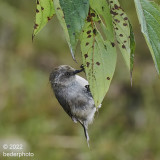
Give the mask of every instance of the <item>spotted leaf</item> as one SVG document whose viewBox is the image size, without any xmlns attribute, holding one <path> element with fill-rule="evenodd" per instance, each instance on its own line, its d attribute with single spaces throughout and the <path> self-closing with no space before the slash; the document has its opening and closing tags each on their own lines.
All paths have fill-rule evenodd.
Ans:
<svg viewBox="0 0 160 160">
<path fill-rule="evenodd" d="M 87 17 L 88 21 L 86 19 L 86 21 L 81 38 L 81 46 L 83 63 L 85 67 L 85 71 L 87 79 L 89 82 L 91 92 L 95 102 L 96 107 L 98 107 L 101 103 L 105 95 L 108 90 L 115 70 L 116 62 L 116 54 L 115 45 L 114 45 L 108 40 L 104 40 L 101 34 L 96 27 L 95 23 L 95 19 L 91 16 L 95 14 L 89 13 L 89 16 Z"/>
<path fill-rule="evenodd" d="M 121 8 L 118 0 L 109 0 L 110 10 L 111 15 L 112 15 L 114 31 L 115 31 L 115 34 L 119 48 L 123 56 L 128 68 L 129 68 L 130 72 L 132 72 L 133 68 L 133 63 L 134 51 L 133 47 L 132 49 L 129 47 L 134 46 L 135 42 L 134 41 L 134 36 L 127 16 L 123 9 Z M 131 40 L 131 36 L 132 34 L 132 38 Z"/>
<path fill-rule="evenodd" d="M 35 20 L 34 29 L 32 36 L 33 39 L 34 37 L 47 23 L 53 16 L 55 13 L 54 7 L 53 4 L 53 0 L 36 0 L 37 7 L 36 10 L 36 16 Z"/>
<path fill-rule="evenodd" d="M 66 24 L 69 36 L 69 44 L 72 56 L 75 60 L 74 55 L 76 49 L 77 43 L 80 37 L 80 34 L 84 25 L 86 17 L 87 17 L 89 9 L 89 0 L 59 0 L 60 4 L 61 7 L 64 15 L 64 19 Z"/>
<path fill-rule="evenodd" d="M 139 20 L 141 25 L 141 30 L 146 40 L 148 46 L 152 55 L 154 61 L 158 74 L 160 74 L 160 6 L 154 2 L 153 1 L 145 0 L 134 0 L 135 2 L 136 8 L 138 15 Z"/>
<path fill-rule="evenodd" d="M 90 0 L 90 5 L 92 9 L 96 11 L 98 15 L 102 17 L 104 19 L 104 23 L 105 23 L 104 25 L 102 20 L 101 22 L 101 26 L 102 28 L 105 33 L 107 40 L 110 40 L 113 44 L 114 42 L 114 34 L 112 22 L 112 17 L 110 13 L 110 9 L 108 4 L 106 0 L 99 0 L 101 1 L 94 0 Z"/>
</svg>

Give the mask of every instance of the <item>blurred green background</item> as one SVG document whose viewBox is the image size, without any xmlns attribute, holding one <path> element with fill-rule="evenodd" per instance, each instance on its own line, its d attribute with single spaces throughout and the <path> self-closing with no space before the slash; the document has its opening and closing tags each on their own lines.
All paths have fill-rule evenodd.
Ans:
<svg viewBox="0 0 160 160">
<path fill-rule="evenodd" d="M 36 160 L 108 160 L 160 160 L 160 81 L 157 74 L 148 48 L 141 33 L 133 1 L 127 0 L 121 0 L 122 7 L 125 9 L 132 23 L 136 39 L 136 44 L 135 63 L 133 77 L 133 87 L 131 87 L 129 74 L 120 53 L 118 55 L 118 59 L 116 71 L 109 91 L 103 102 L 103 105 L 95 117 L 94 123 L 89 127 L 90 141 L 90 150 L 87 146 L 82 127 L 78 124 L 73 123 L 72 121 L 63 110 L 55 98 L 53 94 L 48 80 L 50 71 L 56 66 L 63 64 L 68 64 L 76 68 L 81 65 L 80 52 L 76 55 L 79 62 L 77 65 L 72 59 L 61 28 L 55 16 L 40 33 L 35 38 L 33 44 L 31 40 L 35 15 L 35 1 L 21 0 L 1 0 L 0 3 L 0 155 L 0 160 L 17 159 L 13 157 L 9 158 L 2 156 L 3 152 L 9 152 L 13 150 L 3 150 L 3 144 L 23 144 L 23 152 L 30 152 L 34 153 L 34 157 L 23 157 L 19 159 L 25 160 L 27 159 Z"/>
</svg>

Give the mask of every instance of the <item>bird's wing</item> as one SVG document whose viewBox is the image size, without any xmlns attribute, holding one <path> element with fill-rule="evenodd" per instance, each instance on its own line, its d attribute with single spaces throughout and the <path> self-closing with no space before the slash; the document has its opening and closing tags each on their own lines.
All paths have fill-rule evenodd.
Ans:
<svg viewBox="0 0 160 160">
<path fill-rule="evenodd" d="M 75 99 L 70 99 L 72 100 L 70 101 L 67 100 L 63 97 L 57 94 L 56 97 L 60 104 L 68 115 L 70 116 L 75 123 L 79 122 L 82 126 L 84 130 L 85 135 L 87 142 L 89 148 L 89 139 L 88 128 L 88 124 L 86 124 L 83 120 L 82 122 L 79 118 L 78 120 L 77 117 L 73 115 L 72 114 L 70 109 L 70 105 L 72 105 L 72 103 L 70 102 L 73 101 L 74 101 L 75 105 L 78 105 L 83 111 L 83 107 L 84 108 L 86 104 L 83 102 L 84 100 L 83 98 L 85 98 L 80 96 L 82 95 L 78 95 L 78 99 L 76 99 L 77 100 L 75 103 L 75 100 Z M 86 92 L 87 90 L 84 86 L 84 89 L 86 89 Z M 82 97 L 83 100 L 81 100 Z"/>
<path fill-rule="evenodd" d="M 67 114 L 71 117 L 72 117 L 70 106 L 68 102 L 65 98 L 60 95 L 62 94 L 55 94 L 56 97 L 58 101 Z"/>
</svg>

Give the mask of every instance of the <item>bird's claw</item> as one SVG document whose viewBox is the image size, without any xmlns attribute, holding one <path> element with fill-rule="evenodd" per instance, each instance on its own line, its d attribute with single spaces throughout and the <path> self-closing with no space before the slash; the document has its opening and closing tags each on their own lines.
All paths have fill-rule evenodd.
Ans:
<svg viewBox="0 0 160 160">
<path fill-rule="evenodd" d="M 89 85 L 85 85 L 85 89 L 86 88 L 89 93 L 90 91 L 90 89 Z"/>
<path fill-rule="evenodd" d="M 82 69 L 84 69 L 84 65 L 83 64 L 79 67 Z"/>
</svg>

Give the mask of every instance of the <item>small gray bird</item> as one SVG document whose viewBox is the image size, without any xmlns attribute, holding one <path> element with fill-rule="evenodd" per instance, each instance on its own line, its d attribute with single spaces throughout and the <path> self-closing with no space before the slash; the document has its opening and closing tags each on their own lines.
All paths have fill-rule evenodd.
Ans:
<svg viewBox="0 0 160 160">
<path fill-rule="evenodd" d="M 88 127 L 88 125 L 92 123 L 96 109 L 92 96 L 89 89 L 88 82 L 83 78 L 75 74 L 82 72 L 84 69 L 79 70 L 75 70 L 75 69 L 67 65 L 61 65 L 53 70 L 50 74 L 49 80 L 52 88 L 58 101 L 65 111 L 72 119 L 76 124 L 78 122 L 83 126 L 85 135 L 89 147 L 89 136 L 87 131 Z"/>
</svg>

